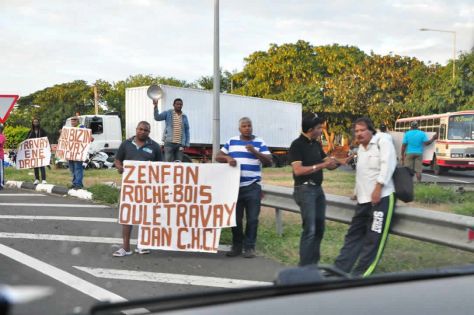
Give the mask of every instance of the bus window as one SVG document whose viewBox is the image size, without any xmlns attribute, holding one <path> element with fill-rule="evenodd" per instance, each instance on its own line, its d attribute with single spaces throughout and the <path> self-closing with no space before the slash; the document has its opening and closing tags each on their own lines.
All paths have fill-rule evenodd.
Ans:
<svg viewBox="0 0 474 315">
<path fill-rule="evenodd" d="M 427 131 L 427 120 L 422 120 L 419 122 L 420 130 Z"/>
<path fill-rule="evenodd" d="M 426 130 L 430 131 L 434 131 L 434 120 L 432 119 L 428 119 L 427 125 L 428 129 Z"/>
<path fill-rule="evenodd" d="M 459 115 L 455 116 L 449 117 L 448 136 L 448 140 L 473 140 L 474 117 L 474 115 Z"/>
<path fill-rule="evenodd" d="M 434 119 L 434 124 L 435 126 L 439 126 L 440 124 L 440 120 L 441 119 L 438 118 Z"/>
<path fill-rule="evenodd" d="M 444 124 L 443 123 L 440 127 L 439 138 L 441 140 L 445 140 L 446 138 L 446 125 Z"/>
</svg>

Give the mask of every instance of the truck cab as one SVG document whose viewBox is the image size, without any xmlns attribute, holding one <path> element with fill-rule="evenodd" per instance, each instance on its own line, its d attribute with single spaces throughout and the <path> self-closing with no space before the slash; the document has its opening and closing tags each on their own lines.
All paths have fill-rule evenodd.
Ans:
<svg viewBox="0 0 474 315">
<path fill-rule="evenodd" d="M 90 152 L 96 152 L 101 151 L 105 152 L 109 155 L 115 155 L 122 141 L 122 134 L 120 116 L 113 114 L 107 114 L 105 115 L 83 115 L 77 116 L 79 119 L 79 124 L 91 129 L 94 140 L 91 144 L 90 148 Z M 71 117 L 66 120 L 65 127 L 71 127 Z"/>
</svg>

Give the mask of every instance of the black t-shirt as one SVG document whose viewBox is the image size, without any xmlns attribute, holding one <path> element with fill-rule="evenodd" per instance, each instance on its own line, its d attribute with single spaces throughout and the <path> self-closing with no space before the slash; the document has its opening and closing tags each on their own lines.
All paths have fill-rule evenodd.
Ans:
<svg viewBox="0 0 474 315">
<path fill-rule="evenodd" d="M 293 141 L 290 147 L 289 152 L 289 163 L 297 161 L 301 161 L 303 166 L 311 166 L 317 164 L 322 163 L 326 156 L 319 141 L 311 140 L 304 136 L 305 135 L 300 135 L 300 137 Z M 294 185 L 297 186 L 301 185 L 308 180 L 312 180 L 316 185 L 321 186 L 323 179 L 323 174 L 322 170 L 320 170 L 315 172 L 308 175 L 296 176 L 293 174 L 294 181 Z"/>
<path fill-rule="evenodd" d="M 162 161 L 161 149 L 158 143 L 148 138 L 145 143 L 142 147 L 138 148 L 133 141 L 135 137 L 133 137 L 122 142 L 114 158 L 122 162 L 125 160 L 146 161 Z"/>
</svg>

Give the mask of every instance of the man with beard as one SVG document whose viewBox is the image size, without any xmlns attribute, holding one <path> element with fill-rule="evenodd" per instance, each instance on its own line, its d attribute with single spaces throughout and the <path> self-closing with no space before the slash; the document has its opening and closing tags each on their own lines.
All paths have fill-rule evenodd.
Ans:
<svg viewBox="0 0 474 315">
<path fill-rule="evenodd" d="M 122 142 L 115 157 L 115 165 L 119 173 L 122 174 L 124 170 L 123 165 L 123 160 L 148 161 L 162 161 L 161 149 L 159 145 L 149 137 L 150 129 L 150 124 L 144 120 L 138 123 L 136 130 L 136 135 L 133 137 Z M 130 238 L 132 229 L 132 225 L 122 225 L 123 247 L 113 253 L 113 256 L 118 257 L 128 256 L 133 254 L 130 248 Z M 138 249 L 137 247 L 136 252 L 140 254 L 147 254 L 151 252 L 146 249 Z"/>
</svg>

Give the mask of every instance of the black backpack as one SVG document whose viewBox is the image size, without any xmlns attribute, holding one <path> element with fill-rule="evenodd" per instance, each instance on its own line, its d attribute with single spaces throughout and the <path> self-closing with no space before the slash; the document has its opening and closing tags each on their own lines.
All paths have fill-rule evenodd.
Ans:
<svg viewBox="0 0 474 315">
<path fill-rule="evenodd" d="M 413 177 L 414 173 L 410 168 L 402 166 L 397 166 L 392 176 L 394 184 L 395 190 L 395 196 L 402 201 L 406 202 L 410 202 L 414 200 L 414 190 Z"/>
<path fill-rule="evenodd" d="M 414 200 L 414 189 L 413 178 L 414 172 L 410 168 L 402 166 L 397 166 L 394 171 L 392 178 L 394 183 L 395 195 L 396 198 L 404 202 L 410 202 Z M 380 147 L 377 141 L 377 147 L 380 151 Z"/>
</svg>

